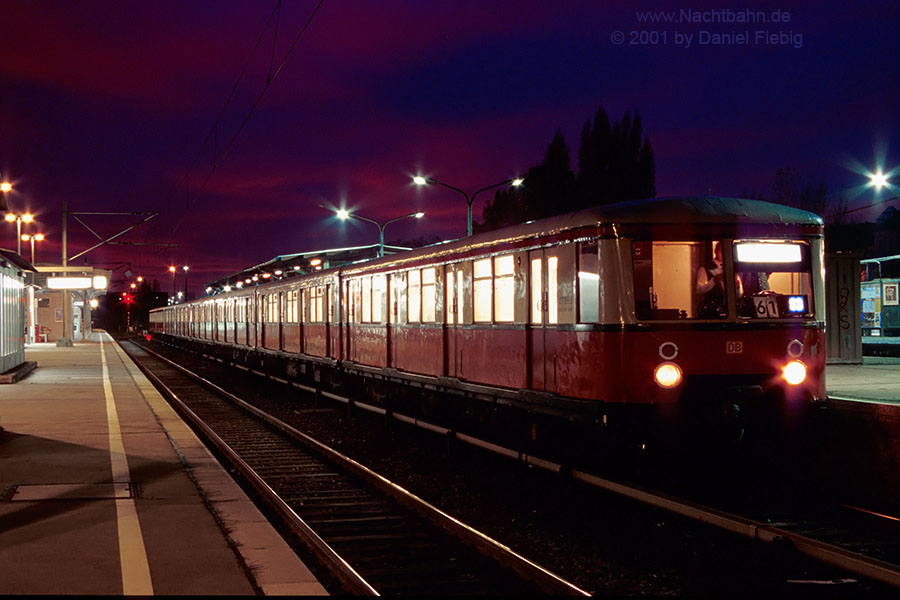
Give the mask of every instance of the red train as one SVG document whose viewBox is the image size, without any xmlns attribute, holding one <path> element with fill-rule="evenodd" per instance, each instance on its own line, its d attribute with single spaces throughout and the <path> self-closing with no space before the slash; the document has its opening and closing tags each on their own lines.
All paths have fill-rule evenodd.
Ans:
<svg viewBox="0 0 900 600">
<path fill-rule="evenodd" d="M 152 332 L 172 340 L 194 340 L 213 352 L 285 378 L 307 379 L 333 386 L 361 385 L 381 403 L 418 401 L 428 411 L 453 402 L 516 407 L 530 415 L 552 415 L 609 425 L 691 405 L 703 409 L 773 398 L 783 407 L 801 406 L 825 397 L 823 221 L 812 213 L 760 201 L 712 197 L 688 197 L 625 202 L 563 215 L 381 258 L 292 277 L 151 312 Z"/>
</svg>

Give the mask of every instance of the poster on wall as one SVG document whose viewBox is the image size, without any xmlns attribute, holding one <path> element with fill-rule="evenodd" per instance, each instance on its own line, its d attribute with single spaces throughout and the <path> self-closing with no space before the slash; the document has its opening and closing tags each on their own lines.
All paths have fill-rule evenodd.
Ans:
<svg viewBox="0 0 900 600">
<path fill-rule="evenodd" d="M 63 309 L 61 308 L 56 308 L 55 311 L 55 321 L 58 322 L 62 322 L 63 320 Z"/>
<path fill-rule="evenodd" d="M 883 286 L 883 304 L 886 306 L 898 306 L 898 283 L 885 283 Z"/>
</svg>

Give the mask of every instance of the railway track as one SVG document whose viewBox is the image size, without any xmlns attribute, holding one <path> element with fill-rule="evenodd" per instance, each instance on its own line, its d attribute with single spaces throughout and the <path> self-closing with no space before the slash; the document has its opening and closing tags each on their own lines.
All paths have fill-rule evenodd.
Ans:
<svg viewBox="0 0 900 600">
<path fill-rule="evenodd" d="M 444 437 L 475 446 L 549 472 L 560 474 L 580 482 L 756 540 L 773 544 L 781 555 L 785 552 L 806 556 L 825 564 L 824 572 L 833 573 L 833 581 L 846 582 L 849 575 L 900 588 L 900 533 L 897 522 L 880 516 L 840 507 L 830 513 L 819 510 L 815 514 L 748 512 L 743 507 L 734 513 L 683 499 L 682 494 L 671 495 L 639 486 L 622 483 L 558 462 L 530 455 L 526 452 L 506 447 L 491 441 L 480 439 L 395 413 L 394 418 L 440 434 Z M 325 397 L 332 397 L 346 403 L 350 400 L 325 393 Z M 364 403 L 354 402 L 358 407 L 374 409 Z M 832 580 L 832 574 L 823 578 Z"/>
<path fill-rule="evenodd" d="M 544 594 L 587 595 L 581 590 L 435 508 L 350 459 L 246 403 L 161 356 L 130 341 L 120 340 L 121 345 L 183 416 L 197 428 L 240 473 L 292 533 L 310 549 L 318 561 L 340 584 L 340 592 L 371 595 L 418 594 Z"/>
</svg>

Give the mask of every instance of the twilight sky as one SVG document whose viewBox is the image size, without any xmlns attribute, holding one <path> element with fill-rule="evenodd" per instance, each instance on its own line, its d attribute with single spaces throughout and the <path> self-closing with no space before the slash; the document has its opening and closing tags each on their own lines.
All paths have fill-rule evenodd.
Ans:
<svg viewBox="0 0 900 600">
<path fill-rule="evenodd" d="M 522 173 L 541 160 L 555 131 L 563 132 L 575 163 L 581 126 L 602 105 L 614 120 L 637 110 L 655 151 L 658 196 L 703 193 L 732 196 L 768 191 L 777 169 L 790 166 L 814 183 L 824 181 L 832 192 L 845 192 L 852 208 L 897 195 L 897 186 L 880 192 L 864 187 L 865 171 L 900 167 L 900 5 L 893 1 L 751 2 L 726 8 L 722 2 L 516 1 L 288 0 L 260 0 L 48 1 L 3 0 L 0 23 L 0 175 L 16 185 L 8 200 L 14 212 L 35 212 L 38 221 L 24 230 L 49 236 L 36 246 L 36 262 L 60 262 L 63 201 L 72 212 L 159 211 L 158 216 L 118 239 L 143 245 L 105 245 L 77 260 L 108 269 L 127 263 L 133 274 L 158 279 L 164 291 L 172 289 L 168 264 L 189 265 L 192 292 L 205 282 L 283 254 L 378 242 L 376 227 L 364 222 L 339 223 L 320 205 L 353 208 L 361 215 L 381 222 L 419 209 L 426 217 L 387 226 L 386 240 L 433 235 L 450 240 L 465 234 L 466 206 L 462 194 L 438 186 L 415 187 L 409 178 L 419 172 L 470 192 Z M 96 235 L 107 238 L 140 220 L 137 216 L 80 215 Z M 68 220 L 68 256 L 73 256 L 100 241 L 71 215 Z M 15 249 L 15 226 L 0 222 L 0 246 Z M 853 214 L 872 221 L 886 205 Z M 478 195 L 474 213 L 479 221 L 488 192 Z M 125 266 L 115 271 L 123 290 Z"/>
</svg>

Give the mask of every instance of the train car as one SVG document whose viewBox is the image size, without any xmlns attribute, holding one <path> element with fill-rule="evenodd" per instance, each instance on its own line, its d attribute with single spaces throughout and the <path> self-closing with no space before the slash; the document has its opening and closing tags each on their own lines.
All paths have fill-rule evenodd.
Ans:
<svg viewBox="0 0 900 600">
<path fill-rule="evenodd" d="M 201 342 L 225 352 L 242 345 L 246 359 L 288 377 L 306 377 L 338 387 L 356 386 L 389 408 L 414 402 L 435 412 L 454 404 L 514 407 L 522 414 L 548 416 L 609 426 L 617 422 L 659 422 L 660 415 L 732 414 L 769 405 L 793 413 L 825 397 L 823 220 L 811 213 L 761 201 L 713 197 L 688 197 L 633 201 L 594 208 L 285 280 L 156 311 L 151 316 L 154 328 L 174 339 Z M 231 302 L 236 298 L 257 309 L 245 311 L 246 327 L 257 332 L 254 339 L 209 338 L 209 322 L 217 313 L 203 308 L 213 302 Z M 172 333 L 172 311 L 183 315 Z"/>
</svg>

